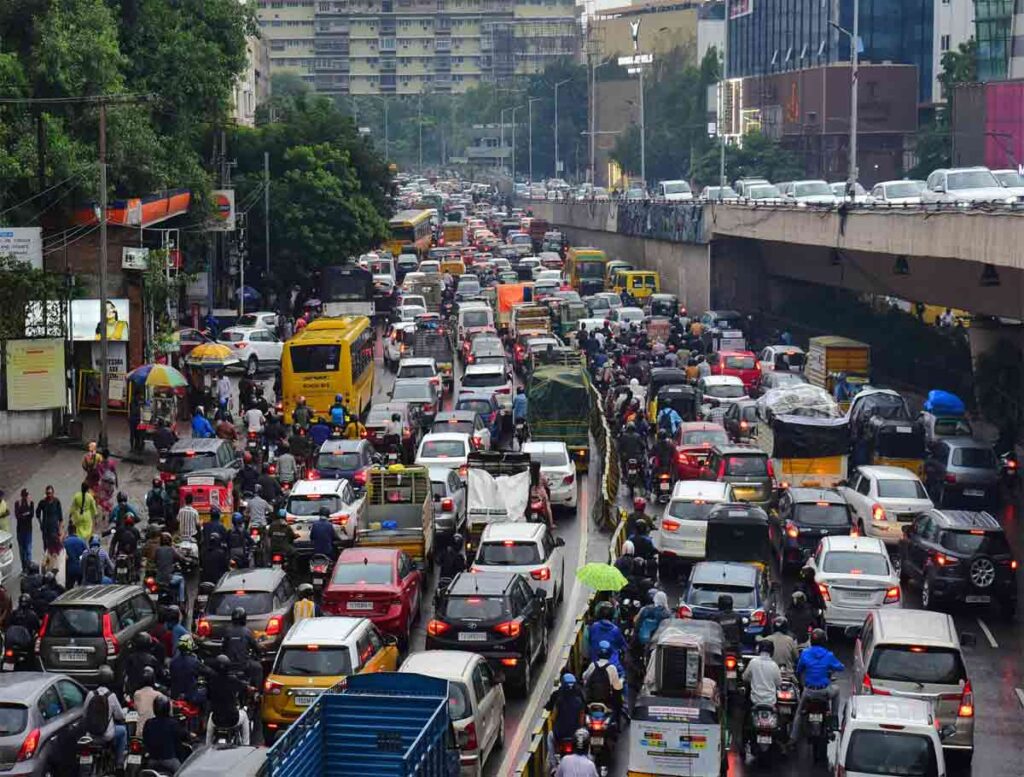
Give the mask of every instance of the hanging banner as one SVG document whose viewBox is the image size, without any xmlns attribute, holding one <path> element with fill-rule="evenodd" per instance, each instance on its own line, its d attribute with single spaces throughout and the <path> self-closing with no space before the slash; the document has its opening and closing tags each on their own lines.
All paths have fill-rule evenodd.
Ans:
<svg viewBox="0 0 1024 777">
<path fill-rule="evenodd" d="M 73 300 L 71 306 L 72 328 L 72 339 L 76 341 L 97 341 L 101 338 L 100 319 L 100 302 L 97 298 L 86 300 Z M 129 301 L 125 298 L 119 299 L 108 299 L 105 313 L 108 341 L 127 341 L 129 337 Z"/>
<path fill-rule="evenodd" d="M 127 342 L 119 341 L 108 341 L 108 357 L 107 361 L 108 371 L 112 374 L 125 374 L 128 372 L 127 367 Z M 98 342 L 92 343 L 92 368 L 100 371 L 102 363 L 102 355 L 101 357 L 102 344 Z"/>
<path fill-rule="evenodd" d="M 6 346 L 6 376 L 8 409 L 14 411 L 37 410 L 63 408 L 66 404 L 65 355 L 63 339 L 37 339 L 33 340 L 8 340 Z"/>
</svg>

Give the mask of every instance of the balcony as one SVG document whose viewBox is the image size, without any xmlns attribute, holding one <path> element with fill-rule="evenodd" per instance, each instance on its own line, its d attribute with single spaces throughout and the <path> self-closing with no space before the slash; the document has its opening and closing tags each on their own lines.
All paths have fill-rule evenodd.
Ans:
<svg viewBox="0 0 1024 777">
<path fill-rule="evenodd" d="M 451 52 L 451 40 L 444 38 L 437 38 L 434 42 L 434 47 L 435 51 L 440 52 Z"/>
</svg>

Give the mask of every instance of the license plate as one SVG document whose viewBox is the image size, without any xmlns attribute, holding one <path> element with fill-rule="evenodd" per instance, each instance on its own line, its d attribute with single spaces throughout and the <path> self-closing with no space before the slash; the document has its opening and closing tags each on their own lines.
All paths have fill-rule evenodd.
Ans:
<svg viewBox="0 0 1024 777">
<path fill-rule="evenodd" d="M 2 670 L 5 672 L 14 671 L 14 666 L 15 666 L 13 662 L 4 662 L 2 665 Z"/>
<path fill-rule="evenodd" d="M 813 723 L 821 723 L 823 720 L 823 715 L 820 713 L 809 713 L 809 721 Z"/>
<path fill-rule="evenodd" d="M 133 710 L 131 711 L 125 711 L 125 723 L 137 723 L 139 718 L 139 713 Z"/>
<path fill-rule="evenodd" d="M 852 599 L 860 600 L 864 600 L 868 599 L 872 597 L 872 592 L 857 592 L 851 591 L 844 593 L 845 598 Z"/>
<path fill-rule="evenodd" d="M 323 582 L 323 578 L 318 576 L 312 578 L 312 583 L 314 587 L 318 586 L 322 586 Z"/>
<path fill-rule="evenodd" d="M 66 662 L 81 663 L 85 663 L 88 659 L 88 653 L 84 650 L 62 650 L 58 652 L 59 659 Z"/>
<path fill-rule="evenodd" d="M 141 754 L 128 754 L 126 760 L 127 764 L 132 765 L 141 765 L 142 759 Z"/>
<path fill-rule="evenodd" d="M 965 489 L 963 493 L 968 497 L 984 497 L 985 493 L 984 490 L 978 489 Z"/>
<path fill-rule="evenodd" d="M 603 746 L 604 741 L 603 737 L 596 736 L 591 738 L 591 745 Z"/>
<path fill-rule="evenodd" d="M 764 744 L 769 745 L 772 741 L 772 737 L 768 735 L 757 735 L 757 744 Z"/>
<path fill-rule="evenodd" d="M 459 641 L 466 642 L 482 642 L 486 641 L 488 636 L 486 632 L 463 632 L 459 634 Z"/>
<path fill-rule="evenodd" d="M 79 763 L 82 764 L 91 765 L 93 762 L 93 755 L 81 755 L 79 758 Z"/>
<path fill-rule="evenodd" d="M 666 481 L 662 481 L 660 484 L 660 490 L 663 491 L 669 491 L 671 486 L 670 482 Z"/>
<path fill-rule="evenodd" d="M 726 675 L 727 679 L 736 679 L 737 675 L 737 671 L 735 670 L 727 670 Z"/>
<path fill-rule="evenodd" d="M 373 603 L 366 601 L 350 601 L 347 605 L 347 609 L 365 611 L 373 609 Z"/>
<path fill-rule="evenodd" d="M 968 595 L 964 597 L 966 603 L 990 603 L 991 597 L 987 595 Z"/>
<path fill-rule="evenodd" d="M 293 699 L 296 706 L 303 707 L 307 707 L 311 705 L 315 700 L 316 696 L 312 695 L 304 695 L 300 696 L 295 696 Z"/>
</svg>

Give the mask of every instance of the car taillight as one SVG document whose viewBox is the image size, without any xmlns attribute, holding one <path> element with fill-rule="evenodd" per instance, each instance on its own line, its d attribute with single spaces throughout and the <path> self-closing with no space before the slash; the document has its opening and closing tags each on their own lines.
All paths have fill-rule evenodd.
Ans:
<svg viewBox="0 0 1024 777">
<path fill-rule="evenodd" d="M 427 623 L 427 633 L 431 636 L 437 637 L 445 633 L 451 628 L 449 624 L 445 622 L 433 619 Z"/>
<path fill-rule="evenodd" d="M 1009 563 L 1011 570 L 1017 570 L 1018 568 L 1018 564 L 1017 560 L 1010 560 Z"/>
<path fill-rule="evenodd" d="M 444 512 L 450 512 L 454 510 L 454 503 L 453 499 L 449 498 L 445 498 L 441 500 L 440 509 Z"/>
<path fill-rule="evenodd" d="M 460 749 L 472 751 L 478 749 L 479 745 L 476 732 L 475 723 L 471 721 L 460 733 Z"/>
<path fill-rule="evenodd" d="M 773 461 L 770 458 L 766 460 L 767 469 L 767 473 L 768 477 L 774 481 L 775 477 Z"/>
<path fill-rule="evenodd" d="M 871 511 L 871 516 L 873 521 L 878 522 L 886 521 L 887 519 L 885 510 L 881 505 L 873 504 Z"/>
<path fill-rule="evenodd" d="M 157 593 L 158 587 L 156 581 L 154 577 L 147 577 L 145 580 L 145 585 L 147 589 L 150 593 Z"/>
<path fill-rule="evenodd" d="M 275 636 L 281 633 L 282 627 L 282 620 L 281 616 L 272 616 L 268 621 L 265 633 L 268 636 Z"/>
<path fill-rule="evenodd" d="M 113 631 L 112 626 L 111 614 L 108 612 L 103 615 L 102 624 L 102 635 L 106 644 L 108 657 L 117 655 L 119 651 L 119 643 Z"/>
<path fill-rule="evenodd" d="M 751 614 L 751 621 L 755 624 L 759 626 L 764 626 L 767 620 L 767 616 L 766 612 L 762 609 L 756 609 Z"/>
<path fill-rule="evenodd" d="M 264 693 L 270 695 L 280 695 L 283 690 L 283 685 L 269 678 L 264 682 Z"/>
<path fill-rule="evenodd" d="M 899 602 L 901 598 L 901 591 L 899 587 L 891 587 L 886 590 L 884 601 L 883 604 L 890 604 Z"/>
<path fill-rule="evenodd" d="M 22 762 L 31 759 L 34 755 L 39 745 L 41 733 L 40 728 L 34 728 L 27 736 L 22 743 L 18 751 L 16 758 L 16 762 Z"/>
<path fill-rule="evenodd" d="M 724 660 L 724 665 L 726 669 L 731 671 L 736 669 L 738 664 L 738 660 L 736 656 L 732 655 L 727 655 Z"/>
<path fill-rule="evenodd" d="M 236 349 L 241 349 L 245 347 L 247 343 L 241 342 L 237 342 L 233 344 Z"/>
<path fill-rule="evenodd" d="M 958 712 L 958 717 L 970 718 L 974 716 L 973 693 L 972 687 L 970 681 L 966 681 L 960 698 L 960 702 Z"/>
<path fill-rule="evenodd" d="M 331 523 L 335 525 L 343 526 L 347 525 L 349 518 L 349 514 L 341 514 L 336 516 L 335 516 L 330 519 Z"/>
<path fill-rule="evenodd" d="M 251 431 L 247 433 L 247 438 L 250 440 L 256 440 L 257 438 L 257 433 L 255 432 Z"/>
<path fill-rule="evenodd" d="M 859 537 L 860 533 L 857 526 L 850 526 L 849 536 L 854 537 Z"/>
<path fill-rule="evenodd" d="M 822 598 L 826 603 L 831 601 L 829 590 L 827 585 L 823 583 L 819 583 L 818 586 L 819 593 Z"/>
<path fill-rule="evenodd" d="M 434 412 L 434 405 L 431 403 L 427 403 L 422 406 L 423 413 L 430 413 Z"/>
<path fill-rule="evenodd" d="M 474 449 L 479 451 L 482 446 L 482 441 L 480 437 L 473 436 L 470 441 Z"/>
<path fill-rule="evenodd" d="M 203 618 L 198 621 L 196 628 L 196 633 L 199 638 L 208 638 L 212 632 L 211 624 L 207 619 Z"/>
<path fill-rule="evenodd" d="M 795 524 L 790 521 L 787 521 L 785 530 L 787 537 L 795 539 L 799 537 L 800 533 L 799 528 Z"/>
<path fill-rule="evenodd" d="M 932 556 L 935 564 L 940 567 L 949 567 L 957 565 L 959 563 L 956 558 L 939 552 L 934 552 Z"/>
<path fill-rule="evenodd" d="M 720 461 L 718 471 L 715 478 L 722 478 L 725 476 L 726 472 L 725 460 Z"/>
<path fill-rule="evenodd" d="M 665 518 L 662 522 L 661 526 L 663 531 L 674 532 L 678 531 L 681 525 L 679 521 L 673 519 Z"/>
<path fill-rule="evenodd" d="M 358 470 L 353 476 L 353 481 L 357 484 L 361 486 L 365 486 L 367 479 L 367 470 Z"/>
<path fill-rule="evenodd" d="M 551 579 L 551 572 L 549 568 L 544 567 L 539 569 L 531 570 L 530 575 L 532 579 L 539 581 L 546 581 Z"/>
<path fill-rule="evenodd" d="M 467 475 L 468 471 L 467 465 L 463 465 L 459 467 L 458 472 L 461 478 L 465 479 Z"/>
<path fill-rule="evenodd" d="M 957 476 L 953 473 L 946 473 L 944 476 L 944 480 L 946 483 L 955 484 L 957 481 Z"/>
<path fill-rule="evenodd" d="M 494 626 L 493 630 L 510 638 L 514 639 L 519 637 L 522 629 L 520 621 L 513 620 L 500 623 Z"/>
<path fill-rule="evenodd" d="M 49 613 L 45 613 L 35 641 L 35 652 L 39 655 L 41 648 L 41 640 L 45 635 L 48 625 L 49 617 Z"/>
<path fill-rule="evenodd" d="M 310 469 L 306 474 L 306 479 L 313 480 L 320 479 L 321 476 L 318 470 L 314 469 Z"/>
<path fill-rule="evenodd" d="M 575 480 L 575 476 L 572 472 L 563 478 L 562 483 L 564 485 L 572 485 Z"/>
</svg>

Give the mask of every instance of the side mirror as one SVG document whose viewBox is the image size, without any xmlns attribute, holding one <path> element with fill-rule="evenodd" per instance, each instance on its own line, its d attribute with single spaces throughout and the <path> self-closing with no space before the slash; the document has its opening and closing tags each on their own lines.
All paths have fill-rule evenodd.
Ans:
<svg viewBox="0 0 1024 777">
<path fill-rule="evenodd" d="M 199 585 L 198 590 L 199 594 L 208 596 L 212 594 L 215 589 L 216 584 L 212 582 L 204 582 Z"/>
<path fill-rule="evenodd" d="M 857 626 L 849 626 L 844 629 L 844 635 L 849 639 L 854 640 L 859 638 L 861 631 L 861 627 Z"/>
<path fill-rule="evenodd" d="M 564 547 L 565 545 L 565 541 L 562 537 L 557 537 L 554 542 L 556 547 Z"/>
<path fill-rule="evenodd" d="M 546 592 L 542 589 L 537 589 L 539 590 L 534 591 L 534 597 L 542 602 L 546 601 L 546 596 L 547 596 Z"/>
<path fill-rule="evenodd" d="M 845 479 L 841 479 L 836 483 L 837 487 L 847 487 L 849 486 L 849 482 Z"/>
<path fill-rule="evenodd" d="M 966 631 L 960 633 L 959 637 L 961 645 L 967 647 L 974 647 L 977 643 L 977 638 L 975 633 Z"/>
<path fill-rule="evenodd" d="M 939 733 L 940 740 L 945 740 L 951 738 L 955 734 L 957 730 L 955 725 L 950 724 L 944 726 L 940 728 Z"/>
</svg>

